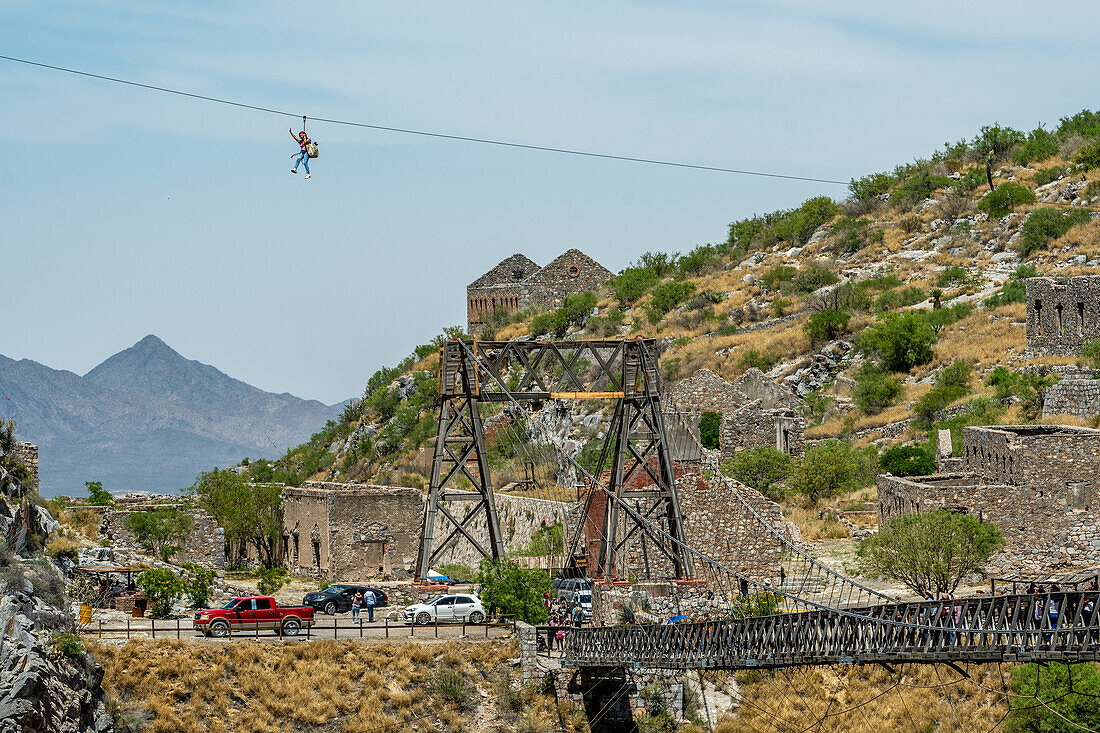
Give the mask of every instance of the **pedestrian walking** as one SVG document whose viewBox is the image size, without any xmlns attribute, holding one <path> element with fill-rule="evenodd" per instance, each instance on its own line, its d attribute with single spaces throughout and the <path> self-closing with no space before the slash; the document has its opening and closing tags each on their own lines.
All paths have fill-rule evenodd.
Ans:
<svg viewBox="0 0 1100 733">
<path fill-rule="evenodd" d="M 351 607 L 353 618 L 358 619 L 360 618 L 360 610 L 363 599 L 362 591 L 357 591 L 352 600 Z"/>
<path fill-rule="evenodd" d="M 374 621 L 374 609 L 377 602 L 376 596 L 371 589 L 367 589 L 364 595 L 364 604 L 367 610 L 369 623 Z"/>
</svg>

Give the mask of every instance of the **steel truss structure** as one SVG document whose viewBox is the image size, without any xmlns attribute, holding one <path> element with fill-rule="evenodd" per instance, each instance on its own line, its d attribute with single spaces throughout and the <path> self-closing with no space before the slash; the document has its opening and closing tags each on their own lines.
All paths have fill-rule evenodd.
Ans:
<svg viewBox="0 0 1100 733">
<path fill-rule="evenodd" d="M 416 571 L 417 578 L 425 578 L 434 561 L 461 535 L 484 557 L 498 560 L 505 554 L 494 497 L 479 404 L 496 402 L 539 403 L 553 399 L 614 399 L 614 416 L 602 453 L 611 457 L 611 470 L 602 477 L 587 476 L 590 492 L 605 492 L 612 497 L 604 517 L 598 557 L 589 558 L 589 575 L 613 580 L 629 542 L 645 536 L 645 545 L 667 558 L 677 579 L 693 577 L 677 492 L 669 442 L 664 425 L 661 400 L 662 383 L 654 339 L 620 341 L 485 342 L 454 340 L 441 348 L 439 425 Z M 643 521 L 633 513 L 619 511 L 624 498 L 629 498 Z M 472 490 L 456 491 L 452 486 L 462 477 L 472 485 Z M 485 540 L 475 538 L 474 527 L 484 522 Z M 466 509 L 457 513 L 447 506 L 451 502 L 462 502 Z M 447 534 L 439 539 L 434 534 L 439 519 Z M 650 523 L 660 526 L 663 532 L 654 532 Z M 633 485 L 643 485 L 641 490 L 628 490 Z"/>
</svg>

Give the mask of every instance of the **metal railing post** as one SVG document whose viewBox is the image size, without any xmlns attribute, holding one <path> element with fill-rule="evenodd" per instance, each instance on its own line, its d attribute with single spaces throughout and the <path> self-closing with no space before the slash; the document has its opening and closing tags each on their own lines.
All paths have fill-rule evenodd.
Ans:
<svg viewBox="0 0 1100 733">
<path fill-rule="evenodd" d="M 127 621 L 126 632 L 126 637 L 128 641 L 130 638 L 130 631 L 131 621 L 128 617 Z"/>
<path fill-rule="evenodd" d="M 155 618 L 151 618 L 150 621 L 150 627 L 152 639 L 155 639 Z"/>
<path fill-rule="evenodd" d="M 176 619 L 177 640 L 181 640 L 181 626 L 180 619 Z"/>
</svg>

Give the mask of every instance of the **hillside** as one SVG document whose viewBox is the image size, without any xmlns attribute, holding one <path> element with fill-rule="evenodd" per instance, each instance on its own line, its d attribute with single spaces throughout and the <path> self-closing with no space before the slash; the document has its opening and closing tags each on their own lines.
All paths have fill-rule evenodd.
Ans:
<svg viewBox="0 0 1100 733">
<path fill-rule="evenodd" d="M 900 439 L 925 441 L 930 428 L 1040 419 L 1042 386 L 1057 378 L 1048 369 L 1073 359 L 1025 359 L 1024 278 L 1038 274 L 1066 276 L 1095 272 L 1100 260 L 1100 223 L 1094 210 L 1100 200 L 1100 113 L 1085 111 L 1062 120 L 1050 131 L 1041 127 L 1027 133 L 995 124 L 928 157 L 852 181 L 845 201 L 817 196 L 795 207 L 731 222 L 725 241 L 698 246 L 683 254 L 645 253 L 598 292 L 571 298 L 565 307 L 550 313 L 498 314 L 478 337 L 502 339 L 548 336 L 571 338 L 654 336 L 662 340 L 662 366 L 670 380 L 683 379 L 704 366 L 730 381 L 754 365 L 804 397 L 810 438 L 847 437 L 886 445 L 899 437 L 883 438 L 872 429 L 917 415 Z M 276 467 L 288 480 L 316 477 L 423 484 L 434 425 L 435 347 L 428 342 L 398 366 L 373 375 L 361 400 L 348 407 L 342 420 L 287 454 Z M 899 360 L 890 356 L 901 334 L 917 334 L 923 340 Z M 824 349 L 847 354 L 837 362 L 813 358 Z M 990 371 L 1003 364 L 1010 372 L 989 384 Z"/>
<path fill-rule="evenodd" d="M 232 378 L 209 365 L 186 359 L 152 334 L 99 364 L 84 376 L 53 369 L 30 360 L 15 361 L 0 355 L 0 394 L 8 398 L 0 402 L 0 418 L 15 418 L 18 438 L 39 444 L 41 457 L 41 487 L 44 494 L 83 492 L 84 481 L 98 480 L 111 490 L 174 490 L 191 484 L 198 472 L 214 465 L 233 465 L 245 456 L 276 456 L 339 414 L 341 408 L 284 394 L 271 394 Z"/>
</svg>

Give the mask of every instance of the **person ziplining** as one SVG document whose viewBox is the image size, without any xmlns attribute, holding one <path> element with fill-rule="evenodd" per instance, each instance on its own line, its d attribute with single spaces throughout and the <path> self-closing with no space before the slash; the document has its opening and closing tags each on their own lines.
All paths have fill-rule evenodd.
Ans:
<svg viewBox="0 0 1100 733">
<path fill-rule="evenodd" d="M 305 179 L 311 178 L 311 175 L 308 162 L 310 158 L 314 158 L 318 157 L 318 149 L 316 143 L 309 138 L 305 129 L 306 117 L 303 116 L 303 128 L 295 138 L 292 127 L 288 130 L 292 136 L 300 146 L 300 150 L 291 172 L 297 174 L 299 165 L 304 165 L 306 174 Z"/>
</svg>

